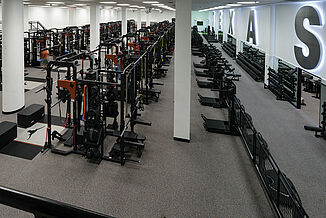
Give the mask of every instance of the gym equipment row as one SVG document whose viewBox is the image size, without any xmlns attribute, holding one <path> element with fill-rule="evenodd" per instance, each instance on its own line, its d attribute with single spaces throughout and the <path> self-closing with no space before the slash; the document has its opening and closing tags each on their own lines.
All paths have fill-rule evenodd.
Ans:
<svg viewBox="0 0 326 218">
<path fill-rule="evenodd" d="M 236 58 L 236 39 L 233 37 L 229 35 L 227 35 L 227 41 L 223 42 L 222 45 L 222 49 L 232 58 Z"/>
<path fill-rule="evenodd" d="M 211 28 L 209 25 L 206 29 L 205 27 L 205 32 L 203 34 L 204 38 L 206 39 L 208 43 L 216 43 L 218 42 L 217 37 L 215 33 L 214 27 L 213 26 L 211 30 Z"/>
<path fill-rule="evenodd" d="M 235 87 L 234 80 L 239 80 L 240 75 L 234 74 L 234 68 L 231 70 L 231 66 L 226 59 L 222 57 L 222 52 L 211 44 L 206 45 L 204 43 L 202 51 L 204 58 L 201 62 L 201 64 L 194 63 L 194 67 L 204 69 L 203 71 L 199 71 L 195 69 L 195 73 L 197 77 L 203 77 L 208 78 L 207 81 L 197 80 L 197 85 L 201 88 L 208 88 L 214 91 L 219 91 L 219 98 L 205 97 L 199 94 L 198 93 L 200 104 L 217 108 L 228 108 L 229 119 L 228 121 L 220 120 L 215 120 L 209 119 L 202 115 L 204 122 L 204 126 L 208 131 L 217 132 L 228 134 L 235 135 L 237 134 L 234 128 L 233 116 L 234 110 L 234 96 L 236 91 Z"/>
<path fill-rule="evenodd" d="M 40 22 L 36 21 L 30 21 L 29 23 L 30 27 L 28 32 L 25 32 L 25 66 L 35 67 L 36 66 L 40 66 L 40 55 L 42 50 L 47 48 L 54 57 L 60 56 L 70 52 L 88 50 L 90 43 L 90 25 L 85 25 L 80 27 L 74 26 L 69 26 L 62 29 L 53 28 L 51 29 L 46 29 Z M 100 23 L 100 39 L 103 41 L 112 38 L 121 37 L 121 20 L 116 22 Z M 135 32 L 134 27 L 129 26 L 134 24 L 134 22 L 128 21 L 128 28 Z"/>
<path fill-rule="evenodd" d="M 258 173 L 260 179 L 274 208 L 281 217 L 308 217 L 308 216 L 304 209 L 299 195 L 290 179 L 281 171 L 268 149 L 268 145 L 259 132 L 256 131 L 251 116 L 246 112 L 244 107 L 235 95 L 235 84 L 232 82 L 228 93 L 226 106 L 228 110 L 228 120 L 220 120 L 210 119 L 202 115 L 204 128 L 209 132 L 232 135 L 241 136 L 242 139 L 254 166 Z M 199 101 L 202 105 L 215 107 L 215 102 L 208 104 L 207 98 L 200 97 Z"/>
<path fill-rule="evenodd" d="M 50 62 L 47 68 L 47 84 L 45 88 L 47 95 L 46 99 L 48 120 L 47 141 L 44 150 L 50 149 L 52 153 L 64 155 L 74 153 L 83 155 L 91 162 L 99 164 L 103 160 L 113 161 L 123 165 L 127 162 L 140 162 L 132 157 L 135 153 L 139 159 L 145 147 L 146 137 L 136 133 L 135 126 L 140 125 L 152 126 L 150 122 L 139 119 L 140 112 L 144 110 L 144 103 L 149 103 L 151 90 L 149 83 L 150 69 L 155 70 L 152 66 L 162 62 L 169 62 L 164 57 L 173 45 L 173 40 L 167 37 L 173 35 L 174 24 L 162 23 L 157 32 L 152 34 L 154 41 L 143 40 L 143 44 L 138 41 L 136 46 L 129 44 L 132 39 L 137 38 L 134 34 L 128 34 L 121 38 L 102 43 L 97 50 L 90 53 L 70 53 Z M 62 102 L 67 104 L 66 131 L 62 134 L 52 130 L 51 113 L 53 106 Z M 66 76 L 57 80 L 58 98 L 56 103 L 52 104 L 53 79 L 50 73 L 54 67 L 67 67 Z M 76 60 L 90 60 L 90 68 L 84 71 L 77 72 Z M 108 148 L 108 139 L 116 138 L 108 154 L 104 154 Z M 93 61 L 93 53 L 98 53 L 98 59 Z M 53 139 L 62 142 L 59 146 L 53 143 Z M 103 65 L 102 58 L 102 51 L 106 52 L 104 56 L 105 60 Z M 112 123 L 108 123 L 108 119 L 112 119 Z M 62 144 L 66 147 L 71 149 L 62 148 Z M 113 60 L 113 65 L 109 63 Z"/>
<path fill-rule="evenodd" d="M 242 42 L 242 49 L 243 51 L 238 53 L 236 61 L 255 81 L 264 81 L 265 67 L 265 53 L 264 53 L 258 49 L 246 44 Z"/>
<path fill-rule="evenodd" d="M 79 27 L 75 26 L 71 26 L 61 29 L 56 28 L 46 29 L 39 21 L 29 21 L 29 31 L 24 33 L 24 62 L 25 67 L 41 67 L 41 52 L 46 49 L 49 50 L 51 56 L 53 56 L 53 59 L 71 52 L 81 52 L 89 49 L 90 43 L 90 25 L 86 25 Z M 121 21 L 114 22 L 102 23 L 100 25 L 100 38 L 102 42 L 111 39 L 121 37 Z M 147 38 L 156 30 L 155 25 L 142 29 L 145 30 L 141 36 Z M 136 33 L 136 25 L 134 20 L 128 20 L 128 27 L 129 33 Z M 0 84 L 2 81 L 1 65 L 0 68 Z M 0 44 L 2 44 L 2 35 L 0 35 Z M 0 58 L 1 56 L 2 45 L 0 48 Z M 160 22 L 156 25 L 160 26 Z"/>
<path fill-rule="evenodd" d="M 230 135 L 241 136 L 243 142 L 262 183 L 269 199 L 279 217 L 284 217 L 303 218 L 308 216 L 304 209 L 299 195 L 292 182 L 280 169 L 269 151 L 269 146 L 262 136 L 255 128 L 251 117 L 246 111 L 240 100 L 236 96 L 236 84 L 233 82 L 239 78 L 235 75 L 231 77 L 225 72 L 224 76 L 220 78 L 220 84 L 210 90 L 219 92 L 219 98 L 205 97 L 198 94 L 200 104 L 207 107 L 223 108 L 228 110 L 228 116 L 227 120 L 220 120 L 210 119 L 202 114 L 204 128 L 209 132 Z M 212 54 L 213 47 L 208 45 L 206 50 L 207 54 Z M 204 54 L 201 56 L 206 57 L 201 63 L 207 63 L 207 59 L 210 55 L 205 56 Z M 220 58 L 217 51 L 214 58 Z"/>
<path fill-rule="evenodd" d="M 39 122 L 47 123 L 48 127 L 43 151 L 49 149 L 54 153 L 64 155 L 74 153 L 82 155 L 91 162 L 100 163 L 102 159 L 117 162 L 123 165 L 127 162 L 140 162 L 132 157 L 135 153 L 139 159 L 144 149 L 146 137 L 136 133 L 135 125 L 142 125 L 151 126 L 150 122 L 140 119 L 141 113 L 147 105 L 154 101 L 158 101 L 160 93 L 154 86 L 164 84 L 156 82 L 156 78 L 162 78 L 168 71 L 161 67 L 169 65 L 174 45 L 174 23 L 163 22 L 152 27 L 149 36 L 147 28 L 118 38 L 108 40 L 100 44 L 96 50 L 89 52 L 73 52 L 57 57 L 47 65 L 46 86 L 35 92 L 45 91 L 47 96 L 45 100 L 47 106 L 45 110 L 43 105 L 32 104 L 17 113 L 17 123 L 7 122 L 0 123 L 0 136 L 1 140 L 0 148 L 12 144 L 17 137 L 17 126 L 26 129 Z M 60 124 L 52 113 L 55 108 L 58 109 Z M 28 130 L 30 136 L 39 130 Z M 63 109 L 64 117 L 62 113 L 62 104 L 66 106 Z M 60 131 L 55 125 L 60 125 Z M 58 71 L 57 77 L 53 72 Z"/>
<path fill-rule="evenodd" d="M 203 39 L 199 33 L 198 32 L 198 28 L 197 26 L 193 26 L 192 28 L 191 37 L 191 44 L 193 49 L 196 48 L 198 48 L 202 46 L 203 44 Z M 201 54 L 201 52 L 198 53 Z M 197 50 L 198 52 L 198 49 Z"/>
<path fill-rule="evenodd" d="M 268 69 L 269 73 L 268 74 L 268 89 L 272 91 L 276 96 L 277 100 L 283 100 L 289 102 L 299 109 L 300 109 L 302 104 L 301 99 L 301 93 L 302 73 L 302 69 L 293 67 L 291 65 L 279 59 L 277 63 L 278 63 L 277 70 L 275 70 L 269 67 Z"/>
</svg>

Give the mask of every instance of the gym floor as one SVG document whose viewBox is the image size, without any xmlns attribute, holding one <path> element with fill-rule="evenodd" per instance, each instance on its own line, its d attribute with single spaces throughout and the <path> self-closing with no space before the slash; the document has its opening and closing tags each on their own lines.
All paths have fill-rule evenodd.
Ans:
<svg viewBox="0 0 326 218">
<path fill-rule="evenodd" d="M 164 86 L 158 87 L 162 92 L 159 102 L 150 104 L 142 114 L 142 118 L 152 122 L 152 127 L 137 126 L 136 131 L 147 136 L 146 145 L 140 164 L 127 163 L 124 167 L 114 163 L 104 161 L 99 165 L 89 163 L 82 157 L 78 155 L 61 156 L 48 152 L 44 154 L 39 154 L 32 160 L 27 160 L 0 154 L 0 164 L 1 168 L 0 181 L 1 185 L 68 203 L 117 217 L 262 217 L 275 217 L 262 189 L 257 176 L 239 137 L 222 135 L 206 132 L 202 125 L 201 113 L 213 118 L 226 119 L 226 111 L 201 106 L 196 98 L 198 92 L 204 95 L 214 94 L 208 90 L 198 89 L 196 82 L 196 77 L 192 75 L 191 130 L 191 144 L 173 141 L 173 60 L 166 77 L 162 79 Z M 2 217 L 29 217 L 26 213 L 4 206 L 0 206 L 0 213 Z M 44 104 L 44 92 L 36 94 L 32 91 L 26 92 L 26 106 L 35 103 Z M 16 114 L 8 115 L 1 115 L 1 121 L 5 120 L 16 121 Z M 29 69 L 30 74 L 46 77 L 44 72 Z M 201 60 L 194 57 L 194 61 L 198 63 Z M 116 139 L 109 138 L 110 143 Z"/>
<path fill-rule="evenodd" d="M 242 75 L 239 82 L 236 82 L 237 88 L 237 96 L 245 107 L 247 112 L 252 116 L 255 127 L 263 136 L 269 145 L 272 154 L 281 169 L 293 182 L 299 194 L 305 209 L 310 217 L 326 217 L 325 197 L 326 195 L 326 144 L 324 139 L 314 137 L 314 132 L 304 130 L 304 125 L 317 126 L 318 122 L 318 115 L 314 114 L 318 111 L 318 100 L 309 98 L 309 94 L 305 93 L 305 100 L 309 99 L 307 104 L 312 103 L 308 107 L 301 110 L 298 110 L 289 103 L 284 101 L 277 101 L 275 95 L 267 89 L 264 89 L 263 83 L 257 83 L 233 60 L 223 51 L 223 56 L 227 57 L 228 61 L 236 68 L 235 72 Z M 221 50 L 220 44 L 214 44 Z"/>
</svg>

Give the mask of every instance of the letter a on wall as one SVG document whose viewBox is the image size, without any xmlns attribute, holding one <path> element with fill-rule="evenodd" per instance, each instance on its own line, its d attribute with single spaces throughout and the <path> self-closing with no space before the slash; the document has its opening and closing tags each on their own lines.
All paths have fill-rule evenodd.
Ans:
<svg viewBox="0 0 326 218">
<path fill-rule="evenodd" d="M 305 6 L 300 8 L 296 15 L 295 20 L 295 29 L 297 37 L 309 48 L 309 53 L 306 57 L 303 53 L 302 47 L 294 46 L 294 50 L 295 56 L 297 61 L 300 66 L 306 69 L 315 69 L 320 62 L 321 58 L 321 49 L 320 44 L 316 36 L 312 33 L 305 29 L 304 24 L 304 20 L 307 19 L 309 20 L 309 24 L 311 25 L 322 26 L 318 11 L 314 8 L 310 6 Z"/>
<path fill-rule="evenodd" d="M 233 24 L 234 12 L 235 11 L 231 10 L 229 12 L 229 26 L 228 33 L 232 35 L 234 34 L 233 31 Z"/>
<path fill-rule="evenodd" d="M 247 40 L 249 43 L 251 38 L 252 39 L 252 43 L 256 45 L 257 44 L 256 39 L 256 31 L 255 14 L 255 10 L 251 10 L 249 16 L 248 27 L 247 36 Z"/>
</svg>

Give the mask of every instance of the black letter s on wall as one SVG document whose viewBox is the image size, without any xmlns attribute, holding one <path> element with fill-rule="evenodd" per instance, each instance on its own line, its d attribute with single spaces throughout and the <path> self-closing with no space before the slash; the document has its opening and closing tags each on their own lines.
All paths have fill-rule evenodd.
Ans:
<svg viewBox="0 0 326 218">
<path fill-rule="evenodd" d="M 294 50 L 295 56 L 297 61 L 300 66 L 306 69 L 314 69 L 319 64 L 321 57 L 321 50 L 319 42 L 315 35 L 304 28 L 303 23 L 305 19 L 309 19 L 310 25 L 316 25 L 321 26 L 321 23 L 319 15 L 315 8 L 309 6 L 305 6 L 300 8 L 296 15 L 295 20 L 295 29 L 297 37 L 304 43 L 306 44 L 309 50 L 309 55 L 306 57 L 303 55 L 302 48 L 294 45 Z"/>
</svg>

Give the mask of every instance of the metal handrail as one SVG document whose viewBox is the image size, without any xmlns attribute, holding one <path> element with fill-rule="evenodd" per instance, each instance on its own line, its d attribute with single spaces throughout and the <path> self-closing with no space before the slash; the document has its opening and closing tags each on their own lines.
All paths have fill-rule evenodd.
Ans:
<svg viewBox="0 0 326 218">
<path fill-rule="evenodd" d="M 61 202 L 31 194 L 12 189 L 5 187 L 0 186 L 0 203 L 7 206 L 11 207 L 28 212 L 34 214 L 35 217 L 40 218 L 64 218 L 68 217 L 73 218 L 79 218 L 83 217 L 92 218 L 111 218 L 111 216 L 106 215 L 89 210 Z"/>
</svg>

